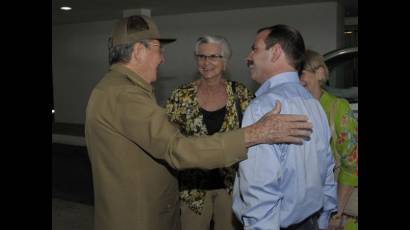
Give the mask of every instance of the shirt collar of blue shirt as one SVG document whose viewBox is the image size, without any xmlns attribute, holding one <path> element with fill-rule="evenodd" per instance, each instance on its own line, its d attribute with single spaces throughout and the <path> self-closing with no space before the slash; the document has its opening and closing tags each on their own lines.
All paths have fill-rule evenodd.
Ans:
<svg viewBox="0 0 410 230">
<path fill-rule="evenodd" d="M 299 82 L 299 77 L 297 72 L 284 72 L 271 77 L 263 83 L 255 93 L 256 97 L 260 96 L 271 88 L 272 88 L 278 85 L 289 82 Z"/>
</svg>

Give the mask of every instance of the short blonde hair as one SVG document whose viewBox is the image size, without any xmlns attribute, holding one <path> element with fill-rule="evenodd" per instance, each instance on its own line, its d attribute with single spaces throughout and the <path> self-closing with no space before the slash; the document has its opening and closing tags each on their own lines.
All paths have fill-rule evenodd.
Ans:
<svg viewBox="0 0 410 230">
<path fill-rule="evenodd" d="M 324 60 L 323 56 L 318 53 L 318 52 L 308 49 L 306 49 L 305 53 L 305 57 L 304 70 L 309 71 L 315 73 L 321 66 L 324 70 L 324 78 L 320 80 L 320 84 L 323 86 L 328 80 L 329 77 L 329 73 L 328 68 L 325 63 Z"/>
</svg>

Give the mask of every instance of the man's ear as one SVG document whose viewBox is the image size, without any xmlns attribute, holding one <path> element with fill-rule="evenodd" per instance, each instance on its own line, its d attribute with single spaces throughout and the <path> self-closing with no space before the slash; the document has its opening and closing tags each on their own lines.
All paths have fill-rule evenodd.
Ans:
<svg viewBox="0 0 410 230">
<path fill-rule="evenodd" d="M 271 53 L 271 60 L 272 62 L 276 62 L 280 57 L 283 52 L 281 47 L 279 43 L 278 43 L 274 45 L 269 49 Z"/>
<path fill-rule="evenodd" d="M 137 61 L 141 60 L 141 54 L 142 56 L 145 52 L 144 45 L 142 43 L 138 42 L 133 45 L 133 50 L 131 56 L 131 58 Z"/>
</svg>

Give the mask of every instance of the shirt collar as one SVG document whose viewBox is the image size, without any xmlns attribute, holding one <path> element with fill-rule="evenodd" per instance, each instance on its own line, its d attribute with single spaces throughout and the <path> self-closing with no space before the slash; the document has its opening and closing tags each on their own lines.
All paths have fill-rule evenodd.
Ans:
<svg viewBox="0 0 410 230">
<path fill-rule="evenodd" d="M 259 96 L 269 90 L 269 89 L 281 84 L 291 82 L 295 82 L 299 83 L 299 77 L 297 72 L 284 72 L 271 77 L 263 83 L 255 93 L 256 96 Z"/>
<path fill-rule="evenodd" d="M 148 83 L 141 77 L 133 71 L 128 68 L 124 65 L 120 63 L 117 63 L 110 66 L 110 70 L 116 71 L 127 76 L 133 83 L 138 85 L 145 90 L 150 91 L 148 92 L 153 92 L 153 88 L 151 84 Z"/>
</svg>

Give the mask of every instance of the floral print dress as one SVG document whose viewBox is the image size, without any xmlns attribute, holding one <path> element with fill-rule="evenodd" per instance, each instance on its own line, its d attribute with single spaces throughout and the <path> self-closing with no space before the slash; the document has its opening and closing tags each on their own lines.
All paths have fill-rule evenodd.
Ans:
<svg viewBox="0 0 410 230">
<path fill-rule="evenodd" d="M 167 101 L 166 106 L 166 110 L 170 120 L 179 126 L 181 133 L 187 136 L 200 136 L 208 134 L 198 102 L 196 98 L 197 92 L 197 85 L 195 81 L 183 85 L 172 92 L 170 97 Z M 197 214 L 201 214 L 204 204 L 206 190 L 200 189 L 205 180 L 207 174 L 206 170 L 191 169 L 179 172 L 178 176 L 180 185 L 180 197 L 181 201 L 185 202 L 189 208 Z M 232 91 L 233 81 L 225 80 L 225 87 L 227 95 L 226 113 L 221 128 L 218 132 L 225 132 L 239 128 L 239 122 L 238 115 L 235 103 L 239 99 L 240 108 L 243 113 L 253 97 L 249 90 L 241 83 L 235 81 L 235 93 Z M 233 166 L 219 169 L 224 181 L 227 191 L 231 194 L 237 167 L 237 163 Z"/>
<path fill-rule="evenodd" d="M 348 102 L 344 99 L 338 98 L 329 94 L 327 91 L 322 90 L 322 95 L 320 99 L 320 102 L 328 118 L 330 126 L 332 126 L 330 120 L 332 116 L 334 116 L 333 121 L 336 139 L 331 141 L 331 146 L 333 154 L 338 154 L 334 156 L 339 166 L 337 182 L 341 184 L 354 187 L 358 186 L 358 129 L 357 122 L 351 109 Z M 358 219 L 348 216 L 344 216 L 344 223 L 343 230 L 358 230 Z M 335 114 L 331 115 L 333 108 Z"/>
<path fill-rule="evenodd" d="M 331 146 L 333 154 L 337 152 L 340 155 L 334 157 L 340 159 L 340 171 L 337 179 L 338 183 L 350 186 L 358 186 L 358 153 L 357 149 L 358 143 L 358 130 L 357 121 L 354 116 L 353 112 L 350 108 L 349 103 L 344 99 L 338 98 L 323 90 L 320 102 L 328 118 L 330 118 L 331 107 L 338 101 L 335 112 L 334 123 L 337 140 L 332 142 Z"/>
</svg>

